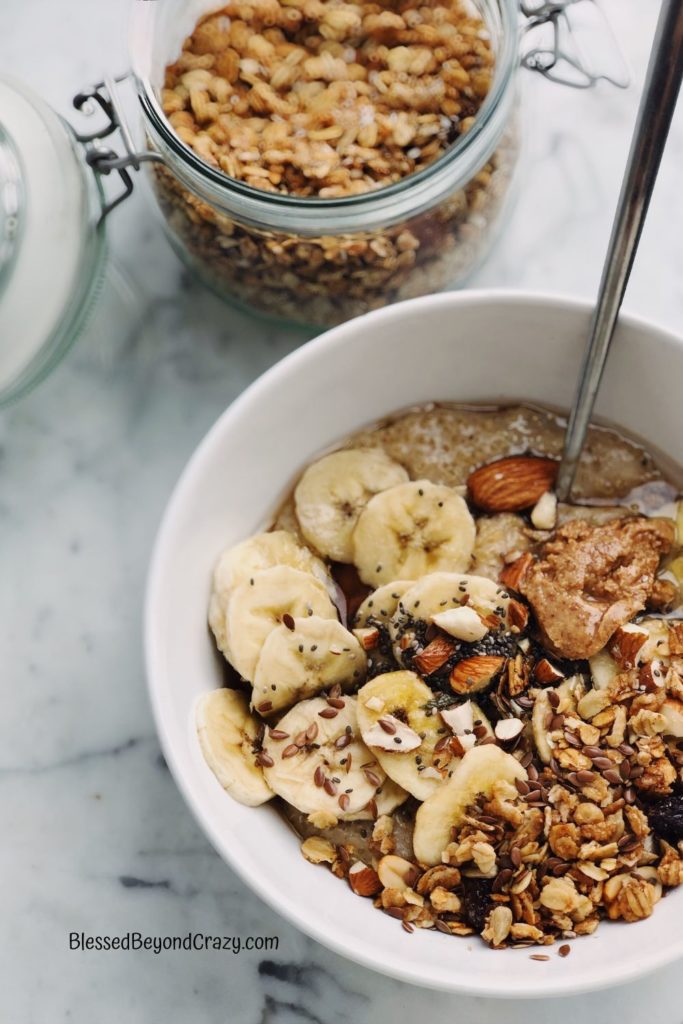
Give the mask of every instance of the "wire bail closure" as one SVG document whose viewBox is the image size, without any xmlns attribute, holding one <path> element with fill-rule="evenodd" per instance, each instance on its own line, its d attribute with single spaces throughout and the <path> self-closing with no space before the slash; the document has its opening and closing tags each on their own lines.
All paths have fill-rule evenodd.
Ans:
<svg viewBox="0 0 683 1024">
<path fill-rule="evenodd" d="M 630 85 L 631 78 L 625 59 L 607 19 L 596 0 L 520 0 L 520 12 L 529 22 L 523 27 L 527 39 L 536 36 L 522 56 L 522 66 L 559 84 L 581 89 L 588 89 L 603 81 L 623 90 Z M 593 41 L 600 31 L 607 36 L 621 66 L 621 75 L 609 74 L 594 67 L 581 39 Z"/>
<path fill-rule="evenodd" d="M 109 77 L 74 96 L 73 107 L 89 118 L 99 112 L 104 113 L 106 120 L 103 126 L 89 133 L 75 132 L 77 140 L 85 147 L 85 160 L 98 176 L 106 176 L 117 171 L 123 186 L 122 190 L 110 199 L 104 201 L 98 224 L 102 223 L 110 213 L 132 193 L 134 185 L 130 170 L 138 171 L 143 162 L 163 162 L 163 156 L 152 151 L 141 152 L 136 149 L 125 113 L 120 93 L 119 85 L 131 78 L 131 72 L 115 78 Z M 103 145 L 103 141 L 117 132 L 123 147 L 123 154 Z"/>
</svg>

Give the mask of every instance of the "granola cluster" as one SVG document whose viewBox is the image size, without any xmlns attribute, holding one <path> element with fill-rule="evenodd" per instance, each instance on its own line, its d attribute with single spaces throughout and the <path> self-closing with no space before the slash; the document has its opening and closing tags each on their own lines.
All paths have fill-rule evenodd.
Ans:
<svg viewBox="0 0 683 1024">
<path fill-rule="evenodd" d="M 397 182 L 429 165 L 470 128 L 490 87 L 495 59 L 486 27 L 470 5 L 454 0 L 448 3 L 348 4 L 335 0 L 256 0 L 230 5 L 200 21 L 176 61 L 168 66 L 161 101 L 173 130 L 202 160 L 231 177 L 263 191 L 333 200 L 374 190 Z M 300 230 L 277 231 L 243 223 L 192 194 L 165 166 L 154 167 L 154 182 L 170 228 L 201 275 L 218 290 L 273 316 L 326 326 L 396 301 L 443 288 L 465 276 L 481 257 L 507 192 L 517 152 L 513 128 L 467 182 L 436 206 L 378 230 L 364 231 L 361 212 L 355 230 L 327 235 L 303 214 Z"/>
</svg>

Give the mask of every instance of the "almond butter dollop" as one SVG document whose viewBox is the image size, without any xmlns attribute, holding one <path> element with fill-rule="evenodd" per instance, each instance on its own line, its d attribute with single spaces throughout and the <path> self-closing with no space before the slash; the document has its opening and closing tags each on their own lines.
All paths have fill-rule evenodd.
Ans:
<svg viewBox="0 0 683 1024">
<path fill-rule="evenodd" d="M 546 643 L 558 655 L 572 659 L 586 659 L 604 647 L 616 630 L 644 608 L 652 591 L 660 558 L 671 549 L 675 534 L 673 520 L 635 516 L 595 525 L 578 520 L 565 524 L 545 546 L 541 558 L 531 565 L 520 583 L 520 590 L 532 605 Z"/>
</svg>

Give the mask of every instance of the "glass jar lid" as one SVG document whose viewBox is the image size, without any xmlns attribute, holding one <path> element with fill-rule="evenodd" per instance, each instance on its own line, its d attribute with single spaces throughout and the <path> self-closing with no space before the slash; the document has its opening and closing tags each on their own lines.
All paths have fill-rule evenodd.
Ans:
<svg viewBox="0 0 683 1024">
<path fill-rule="evenodd" d="M 104 233 L 97 226 L 101 207 L 96 178 L 85 165 L 83 154 L 69 126 L 46 103 L 17 81 L 0 75 L 0 405 L 20 396 L 50 371 L 76 337 L 88 311 L 103 269 Z"/>
</svg>

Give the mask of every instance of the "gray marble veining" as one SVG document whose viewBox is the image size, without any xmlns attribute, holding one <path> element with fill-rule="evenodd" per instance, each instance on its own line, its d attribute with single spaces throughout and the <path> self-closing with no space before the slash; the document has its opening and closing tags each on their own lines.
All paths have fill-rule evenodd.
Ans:
<svg viewBox="0 0 683 1024">
<path fill-rule="evenodd" d="M 123 313 L 120 297 L 106 298 L 98 319 L 48 383 L 0 417 L 0 661 L 3 678 L 0 796 L 3 811 L 0 1017 L 11 1024 L 117 1023 L 214 1024 L 406 1024 L 427 1014 L 469 1024 L 492 1021 L 502 1014 L 510 1024 L 529 1020 L 681 1024 L 677 967 L 615 991 L 555 1002 L 501 1004 L 484 999 L 456 998 L 395 983 L 343 960 L 305 937 L 247 891 L 198 831 L 161 758 L 146 697 L 141 646 L 141 608 L 146 566 L 155 530 L 173 482 L 197 442 L 224 407 L 257 375 L 301 342 L 305 333 L 273 327 L 227 308 L 189 279 L 165 242 L 144 186 L 111 220 L 110 237 L 114 263 L 137 284 L 138 300 Z M 497 250 L 471 284 L 542 290 L 588 296 L 594 295 L 637 102 L 637 87 L 623 94 L 605 86 L 582 94 L 526 77 L 527 140 L 521 196 Z M 125 66 L 125 0 L 26 0 L 3 7 L 0 46 L 2 67 L 40 90 L 66 115 L 71 95 L 85 83 Z M 683 159 L 683 116 L 677 116 L 625 307 L 680 331 L 683 327 L 683 201 L 679 178 Z M 188 933 L 279 936 L 277 952 L 78 952 L 68 950 L 69 931 L 114 935 L 135 930 L 162 936 Z M 651 0 L 611 0 L 605 6 L 640 84 L 658 6 Z"/>
</svg>

